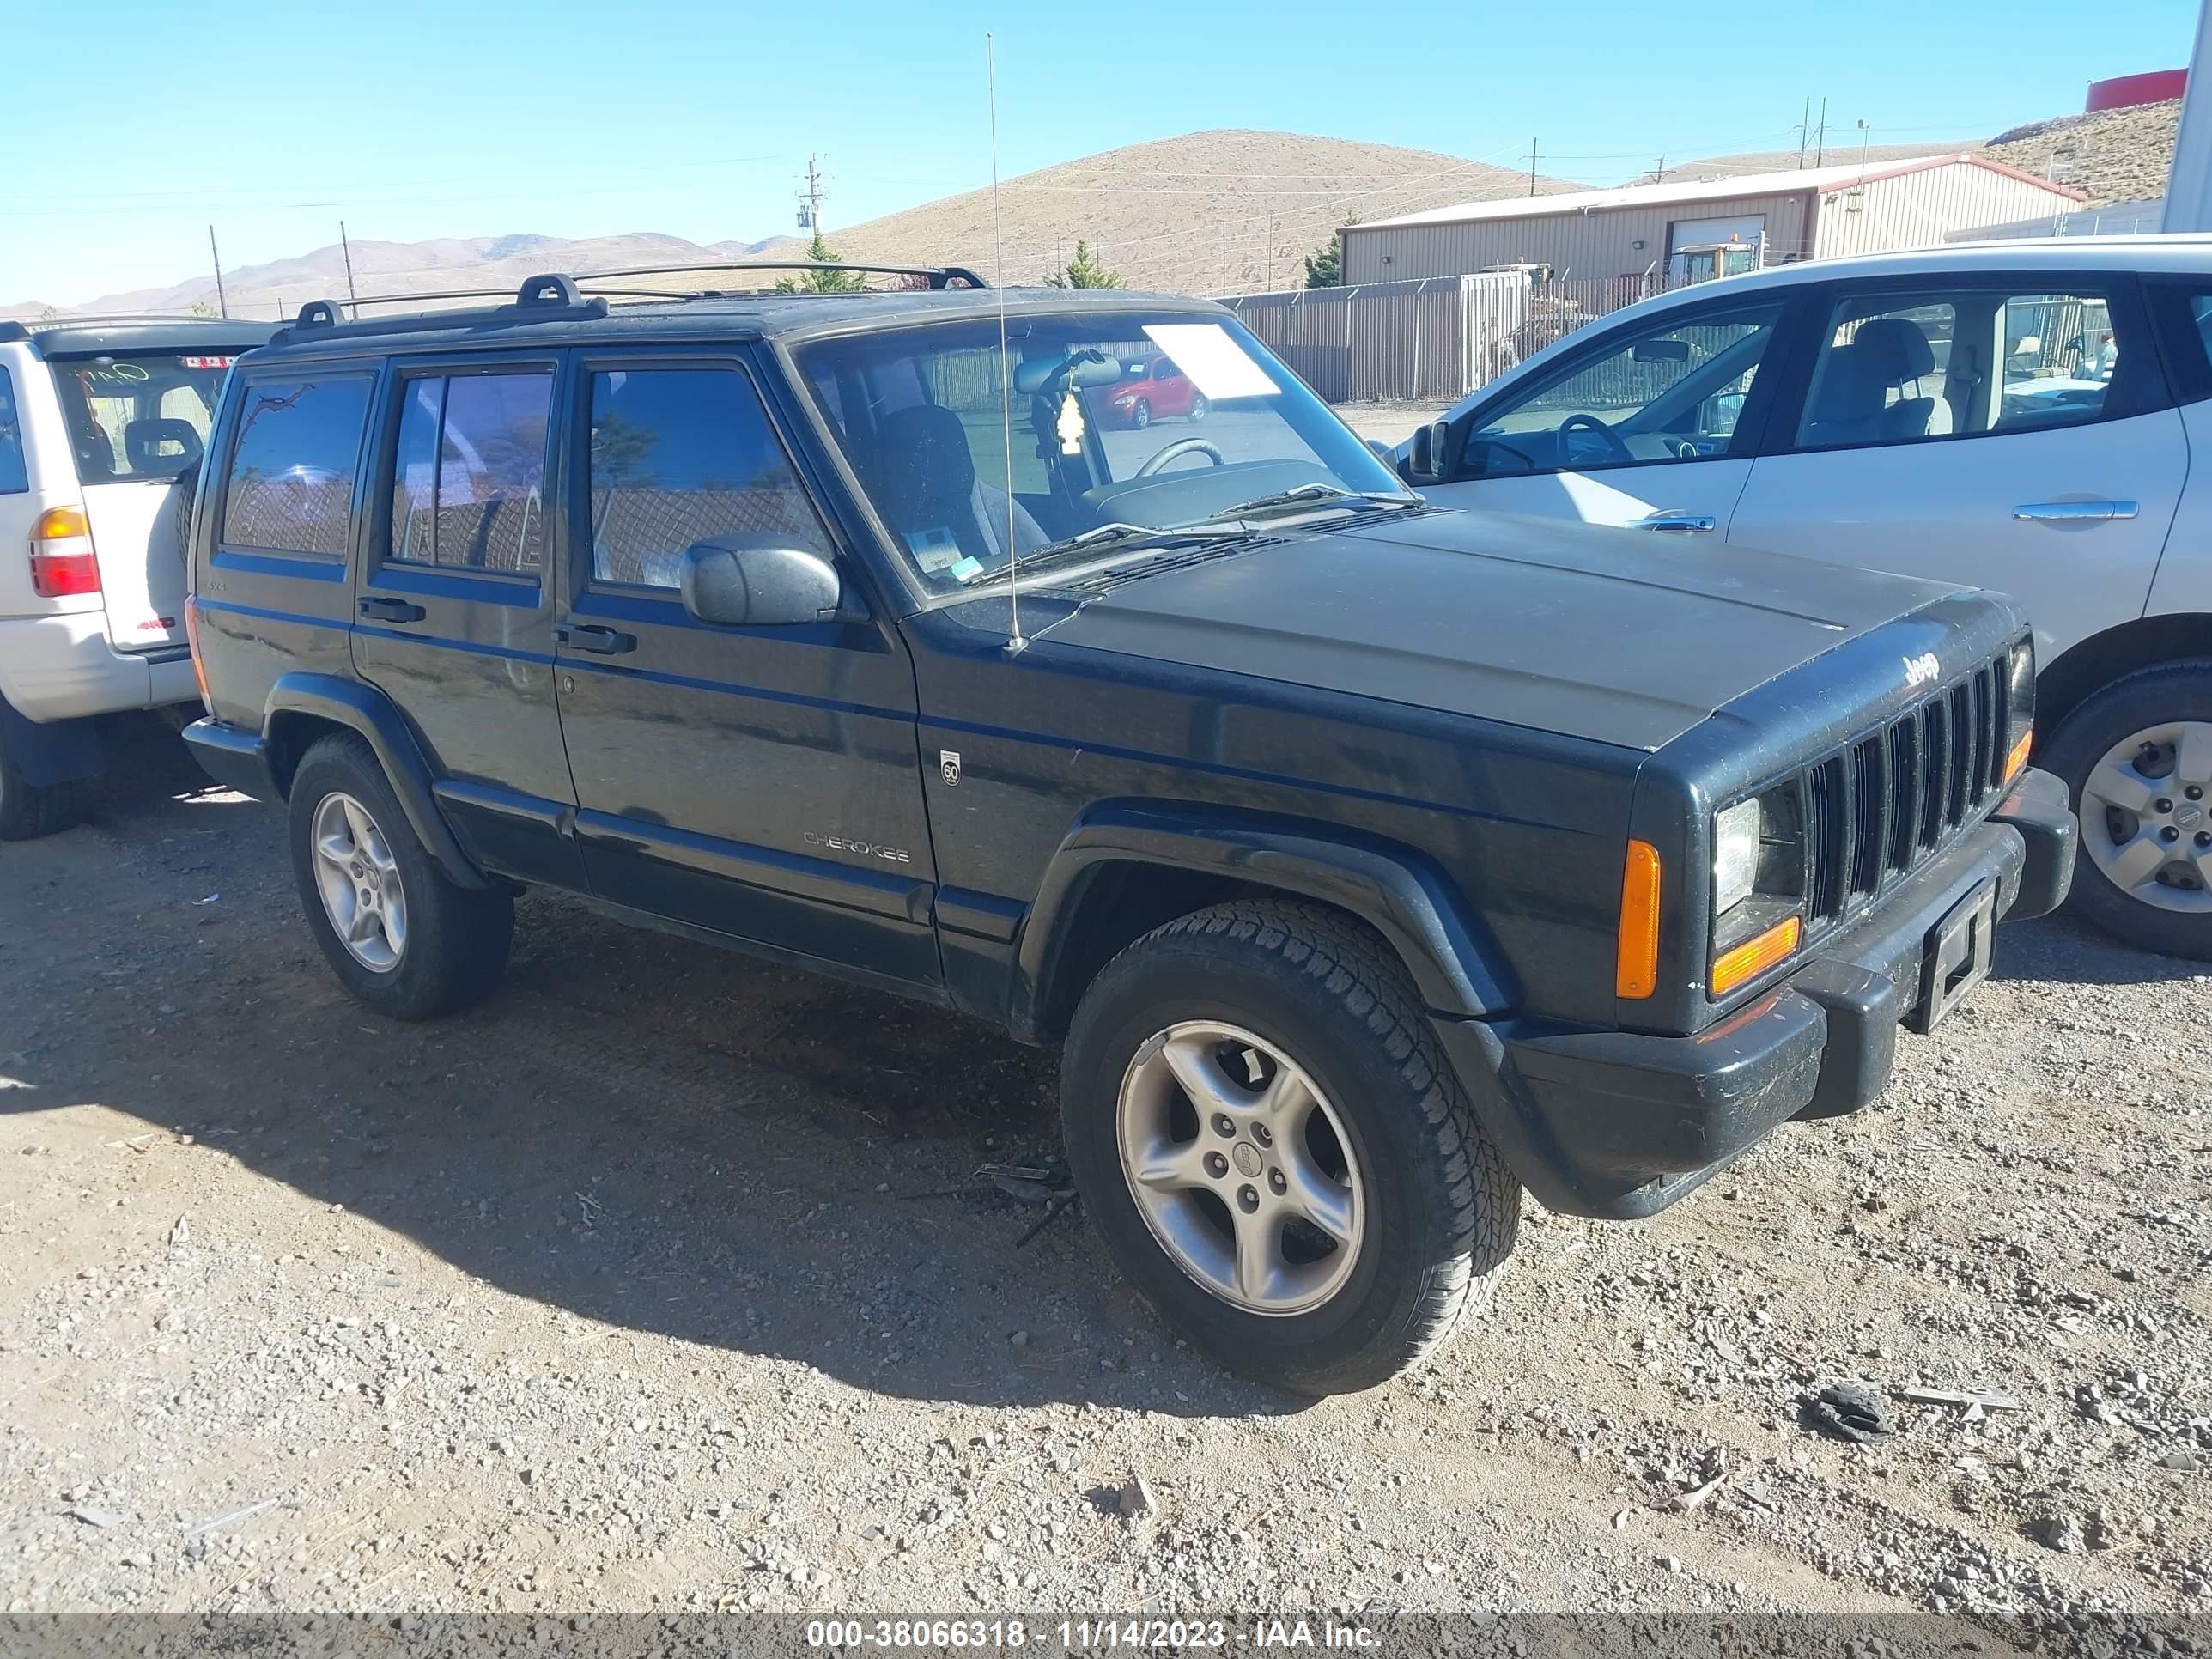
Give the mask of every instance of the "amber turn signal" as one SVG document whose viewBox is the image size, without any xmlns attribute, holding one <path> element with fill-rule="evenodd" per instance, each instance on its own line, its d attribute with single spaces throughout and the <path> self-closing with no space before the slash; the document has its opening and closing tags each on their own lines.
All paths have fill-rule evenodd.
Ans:
<svg viewBox="0 0 2212 1659">
<path fill-rule="evenodd" d="M 1646 1000 L 1656 993 L 1658 950 L 1661 866 L 1658 852 L 1650 843 L 1632 839 L 1627 846 L 1618 932 L 1616 993 L 1623 1000 Z"/>
<path fill-rule="evenodd" d="M 1802 938 L 1802 920 L 1794 915 L 1749 940 L 1726 951 L 1714 960 L 1711 977 L 1711 994 L 1716 997 L 1723 996 L 1794 953 Z"/>
<path fill-rule="evenodd" d="M 2008 755 L 2004 767 L 2003 781 L 2008 783 L 2020 773 L 2027 760 L 2033 744 L 2033 729 L 2032 726 L 2020 738 Z"/>
</svg>

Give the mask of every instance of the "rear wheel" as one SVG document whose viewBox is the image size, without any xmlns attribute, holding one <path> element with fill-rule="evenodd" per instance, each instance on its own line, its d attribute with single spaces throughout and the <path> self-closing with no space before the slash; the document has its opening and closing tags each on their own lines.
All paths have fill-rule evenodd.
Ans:
<svg viewBox="0 0 2212 1659">
<path fill-rule="evenodd" d="M 503 975 L 512 936 L 513 902 L 505 891 L 461 887 L 446 877 L 418 842 L 368 744 L 356 736 L 333 736 L 314 744 L 299 765 L 289 798 L 289 831 L 295 872 L 309 925 L 335 974 L 358 999 L 391 1018 L 417 1021 L 454 1012 L 490 994 Z"/>
<path fill-rule="evenodd" d="M 2212 660 L 2166 664 L 2125 677 L 2094 695 L 2068 715 L 2039 757 L 2040 763 L 2067 780 L 2081 824 L 2081 848 L 2072 898 L 2081 915 L 2125 942 L 2164 954 L 2212 961 Z"/>
<path fill-rule="evenodd" d="M 1188 419 L 1194 423 L 1203 422 L 1210 411 L 1210 405 L 1206 398 L 1201 394 L 1194 394 L 1188 413 Z"/>
<path fill-rule="evenodd" d="M 1518 1189 L 1437 1049 L 1418 996 L 1395 958 L 1354 921 L 1319 906 L 1240 901 L 1171 921 L 1127 948 L 1097 979 L 1077 1011 L 1063 1059 L 1062 1113 L 1068 1153 L 1089 1212 L 1121 1268 L 1184 1338 L 1227 1367 L 1271 1384 L 1315 1395 L 1375 1387 L 1434 1349 L 1488 1293 L 1492 1273 L 1510 1250 L 1518 1223 Z"/>
<path fill-rule="evenodd" d="M 1133 406 L 1131 415 L 1132 427 L 1140 430 L 1148 428 L 1152 422 L 1152 410 L 1148 401 L 1140 398 Z"/>
<path fill-rule="evenodd" d="M 17 757 L 12 752 L 4 730 L 0 730 L 0 842 L 35 839 L 56 833 L 77 823 L 83 815 L 85 792 L 77 781 L 34 786 L 25 780 Z"/>
</svg>

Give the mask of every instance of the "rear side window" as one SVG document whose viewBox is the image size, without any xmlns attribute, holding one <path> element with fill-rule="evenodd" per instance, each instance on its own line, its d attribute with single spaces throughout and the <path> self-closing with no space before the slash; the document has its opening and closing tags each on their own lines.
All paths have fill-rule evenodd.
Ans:
<svg viewBox="0 0 2212 1659">
<path fill-rule="evenodd" d="M 0 494 L 24 493 L 28 488 L 27 471 L 12 377 L 4 367 L 0 367 Z"/>
<path fill-rule="evenodd" d="M 198 467 L 229 357 L 147 353 L 132 356 L 69 356 L 53 359 L 51 368 L 82 483 L 171 480 Z"/>
<path fill-rule="evenodd" d="M 725 537 L 750 536 L 827 555 L 832 552 L 821 521 L 774 432 L 751 381 L 736 369 L 605 370 L 592 376 L 590 493 L 593 577 L 599 581 L 673 589 L 679 586 L 682 554 L 695 544 Z"/>
<path fill-rule="evenodd" d="M 366 376 L 346 376 L 313 380 L 256 382 L 242 388 L 238 433 L 231 454 L 222 525 L 222 540 L 227 544 L 343 558 L 349 546 L 353 491 L 371 384 Z"/>
<path fill-rule="evenodd" d="M 422 376 L 406 382 L 395 466 L 391 559 L 467 569 L 532 574 L 541 568 L 544 533 L 543 487 L 553 375 L 548 371 Z"/>
</svg>

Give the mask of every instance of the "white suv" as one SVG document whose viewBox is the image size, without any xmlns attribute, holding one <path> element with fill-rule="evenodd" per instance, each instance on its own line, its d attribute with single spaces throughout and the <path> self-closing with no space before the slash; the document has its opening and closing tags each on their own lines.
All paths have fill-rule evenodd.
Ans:
<svg viewBox="0 0 2212 1659">
<path fill-rule="evenodd" d="M 81 785 L 105 766 L 97 715 L 198 702 L 184 625 L 182 524 L 221 385 L 234 356 L 266 341 L 272 325 L 195 319 L 99 319 L 32 325 L 0 322 L 0 841 L 52 833 L 75 820 Z"/>
<path fill-rule="evenodd" d="M 1750 547 L 2005 590 L 2027 603 L 2039 647 L 2039 757 L 2073 787 L 2087 860 L 2074 894 L 2087 916 L 2124 939 L 2172 954 L 2212 960 L 2212 236 L 2149 236 L 1992 243 L 1790 265 L 1705 283 L 1639 303 L 1560 341 L 1464 400 L 1400 448 L 1402 471 L 1439 504 L 1632 526 L 1680 544 L 1680 557 L 1725 566 L 1730 547 Z"/>
</svg>

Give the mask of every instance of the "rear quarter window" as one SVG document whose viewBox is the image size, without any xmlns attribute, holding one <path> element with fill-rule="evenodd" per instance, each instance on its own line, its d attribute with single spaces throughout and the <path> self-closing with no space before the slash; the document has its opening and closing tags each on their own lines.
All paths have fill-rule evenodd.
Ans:
<svg viewBox="0 0 2212 1659">
<path fill-rule="evenodd" d="M 27 492 L 28 483 L 27 464 L 14 384 L 8 369 L 0 367 L 0 495 Z"/>
<path fill-rule="evenodd" d="M 242 386 L 237 434 L 232 447 L 224 499 L 222 539 L 226 544 L 337 558 L 343 558 L 350 544 L 354 487 L 372 383 L 365 374 L 258 382 Z"/>
</svg>

